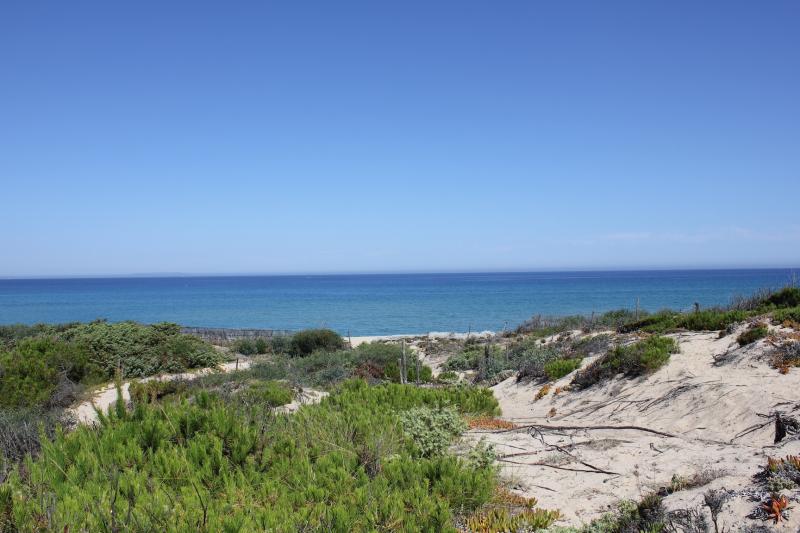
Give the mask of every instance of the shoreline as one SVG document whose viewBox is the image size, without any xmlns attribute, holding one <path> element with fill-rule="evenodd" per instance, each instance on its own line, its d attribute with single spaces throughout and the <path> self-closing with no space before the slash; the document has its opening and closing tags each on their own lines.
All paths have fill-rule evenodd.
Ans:
<svg viewBox="0 0 800 533">
<path fill-rule="evenodd" d="M 370 335 L 360 336 L 343 336 L 343 338 L 350 342 L 351 346 L 354 348 L 361 344 L 378 341 L 393 341 L 407 339 L 413 339 L 422 337 L 439 339 L 448 338 L 461 340 L 474 337 L 477 338 L 486 338 L 494 336 L 497 332 L 487 330 L 482 331 L 468 332 L 439 332 L 435 331 L 417 334 Z"/>
</svg>

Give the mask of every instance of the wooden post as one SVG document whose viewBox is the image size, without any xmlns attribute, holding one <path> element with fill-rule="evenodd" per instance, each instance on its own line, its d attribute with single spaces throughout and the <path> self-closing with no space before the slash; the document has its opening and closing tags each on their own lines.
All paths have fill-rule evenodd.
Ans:
<svg viewBox="0 0 800 533">
<path fill-rule="evenodd" d="M 235 364 L 235 370 L 238 371 L 239 365 L 239 358 L 237 358 Z"/>
<path fill-rule="evenodd" d="M 402 356 L 401 379 L 401 383 L 407 383 L 407 368 L 406 349 L 405 340 L 401 340 L 402 348 Z"/>
<path fill-rule="evenodd" d="M 418 387 L 420 384 L 421 362 L 420 357 L 416 357 L 416 383 Z"/>
<path fill-rule="evenodd" d="M 353 349 L 352 340 L 350 332 L 349 328 L 347 333 L 349 346 L 351 350 Z"/>
</svg>

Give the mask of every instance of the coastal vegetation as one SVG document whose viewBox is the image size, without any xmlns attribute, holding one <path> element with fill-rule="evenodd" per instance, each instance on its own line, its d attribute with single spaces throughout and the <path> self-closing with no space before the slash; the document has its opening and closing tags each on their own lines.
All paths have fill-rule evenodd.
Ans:
<svg viewBox="0 0 800 533">
<path fill-rule="evenodd" d="M 492 416 L 499 411 L 491 392 L 478 388 L 450 388 L 428 389 L 396 384 L 369 386 L 363 379 L 343 382 L 330 397 L 293 415 L 277 415 L 270 410 L 271 403 L 243 405 L 206 391 L 164 396 L 156 403 L 135 401 L 132 411 L 120 403 L 102 418 L 99 428 L 81 427 L 70 433 L 58 432 L 53 440 L 45 443 L 39 457 L 26 459 L 24 468 L 16 469 L 2 487 L 0 514 L 14 527 L 53 530 L 154 530 L 241 531 L 252 530 L 295 531 L 301 530 L 360 531 L 383 529 L 454 531 L 457 518 L 467 519 L 490 508 L 497 489 L 497 472 L 491 463 L 451 455 L 448 444 L 466 428 L 461 415 Z M 528 513 L 538 526 L 548 526 L 559 514 L 530 509 Z"/>
<path fill-rule="evenodd" d="M 534 336 L 542 338 L 572 330 L 592 331 L 615 330 L 620 333 L 641 332 L 661 334 L 678 331 L 714 331 L 723 330 L 736 323 L 762 315 L 771 314 L 775 322 L 780 323 L 786 320 L 797 322 L 800 317 L 800 287 L 791 286 L 775 291 L 761 291 L 751 296 L 735 298 L 728 306 L 701 309 L 697 305 L 693 311 L 684 312 L 669 310 L 664 310 L 652 313 L 642 310 L 615 310 L 597 315 L 588 316 L 576 315 L 564 317 L 535 317 L 523 323 L 515 330 L 506 334 L 511 336 L 518 335 Z"/>
<path fill-rule="evenodd" d="M 653 372 L 668 362 L 671 354 L 678 352 L 678 346 L 674 339 L 655 335 L 628 345 L 620 345 L 611 350 L 606 354 L 592 362 L 588 367 L 578 372 L 570 383 L 579 389 L 588 387 L 621 374 L 627 377 L 636 377 Z"/>
<path fill-rule="evenodd" d="M 214 366 L 222 360 L 221 354 L 210 345 L 195 337 L 181 334 L 179 326 L 166 323 L 147 325 L 131 322 L 109 323 L 102 320 L 90 323 L 55 326 L 4 326 L 0 331 L 3 347 L 0 351 L 0 407 L 20 407 L 55 408 L 70 405 L 85 387 L 109 381 L 118 375 L 122 378 L 141 377 L 162 373 L 182 372 L 188 369 Z"/>
<path fill-rule="evenodd" d="M 448 352 L 437 352 L 440 374 L 422 362 L 419 343 L 371 342 L 351 348 L 338 333 L 320 328 L 283 336 L 239 339 L 221 348 L 182 333 L 176 324 L 99 323 L 2 327 L 0 334 L 0 531 L 137 530 L 195 531 L 302 530 L 361 531 L 385 530 L 472 531 L 534 530 L 549 527 L 561 514 L 504 489 L 496 465 L 510 457 L 486 442 L 461 439 L 465 431 L 507 431 L 518 427 L 501 416 L 498 401 L 487 386 L 515 376 L 519 386 L 531 386 L 530 395 L 554 415 L 562 397 L 616 379 L 650 375 L 668 363 L 679 347 L 671 331 L 717 330 L 746 346 L 770 334 L 770 324 L 793 320 L 800 291 L 791 288 L 737 301 L 727 308 L 655 313 L 616 311 L 595 317 L 532 321 L 519 330 L 503 335 L 447 339 L 442 344 Z M 587 531 L 656 530 L 676 518 L 661 509 L 661 496 L 648 495 L 639 502 L 625 502 L 615 511 L 589 525 Z M 65 409 L 94 385 L 114 380 L 129 382 L 130 403 L 119 402 L 100 415 L 98 426 L 76 426 Z M 218 365 L 227 354 L 249 356 L 241 370 L 141 380 L 152 375 Z M 777 345 L 770 363 L 783 372 L 800 363 L 796 342 Z M 780 475 L 770 477 L 771 488 L 788 485 Z M 318 404 L 303 402 L 311 387 Z"/>
</svg>

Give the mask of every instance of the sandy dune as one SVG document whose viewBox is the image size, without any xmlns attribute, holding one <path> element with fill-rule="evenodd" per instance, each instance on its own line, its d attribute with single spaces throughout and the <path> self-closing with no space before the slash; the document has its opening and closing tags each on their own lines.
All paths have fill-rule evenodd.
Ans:
<svg viewBox="0 0 800 533">
<path fill-rule="evenodd" d="M 619 379 L 583 391 L 552 393 L 537 401 L 534 397 L 541 385 L 517 383 L 513 377 L 492 387 L 506 418 L 517 423 L 590 428 L 594 426 L 639 426 L 675 435 L 670 437 L 635 429 L 570 429 L 520 430 L 504 433 L 472 433 L 471 438 L 486 436 L 503 456 L 502 469 L 522 493 L 538 498 L 543 507 L 562 509 L 568 524 L 578 525 L 604 514 L 622 499 L 640 499 L 644 494 L 669 485 L 673 474 L 688 476 L 704 471 L 720 476 L 708 485 L 672 494 L 665 499 L 667 509 L 700 505 L 702 493 L 710 488 L 741 489 L 752 484 L 752 477 L 769 457 L 800 453 L 800 441 L 796 439 L 773 445 L 774 425 L 763 416 L 778 410 L 796 415 L 800 410 L 800 371 L 794 370 L 783 376 L 760 358 L 766 349 L 764 340 L 741 349 L 735 342 L 736 334 L 719 339 L 717 333 L 686 333 L 675 335 L 681 350 L 668 364 L 653 375 L 633 380 Z M 744 518 L 757 506 L 744 495 L 730 497 L 722 517 L 732 532 L 755 523 Z M 783 530 L 796 531 L 800 520 L 796 512 Z M 571 374 L 555 384 L 554 388 L 569 384 Z M 725 354 L 726 363 L 716 365 L 714 357 Z M 544 461 L 548 466 L 524 464 Z"/>
</svg>

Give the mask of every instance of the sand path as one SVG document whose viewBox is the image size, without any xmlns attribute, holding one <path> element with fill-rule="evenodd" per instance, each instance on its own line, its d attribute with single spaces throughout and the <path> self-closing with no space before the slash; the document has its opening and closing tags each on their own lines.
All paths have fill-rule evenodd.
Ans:
<svg viewBox="0 0 800 533">
<path fill-rule="evenodd" d="M 95 424 L 98 420 L 96 409 L 106 412 L 109 407 L 115 403 L 117 399 L 116 386 L 113 382 L 93 392 L 90 397 L 70 410 L 79 424 Z M 239 359 L 238 363 L 235 361 L 221 364 L 213 368 L 207 368 L 184 373 L 166 374 L 142 378 L 136 381 L 144 382 L 154 380 L 164 381 L 185 380 L 192 380 L 204 375 L 214 372 L 229 372 L 237 369 L 242 370 L 249 368 L 252 362 L 248 359 Z M 125 402 L 131 401 L 129 389 L 131 381 L 122 382 L 121 389 L 122 397 Z"/>
</svg>

